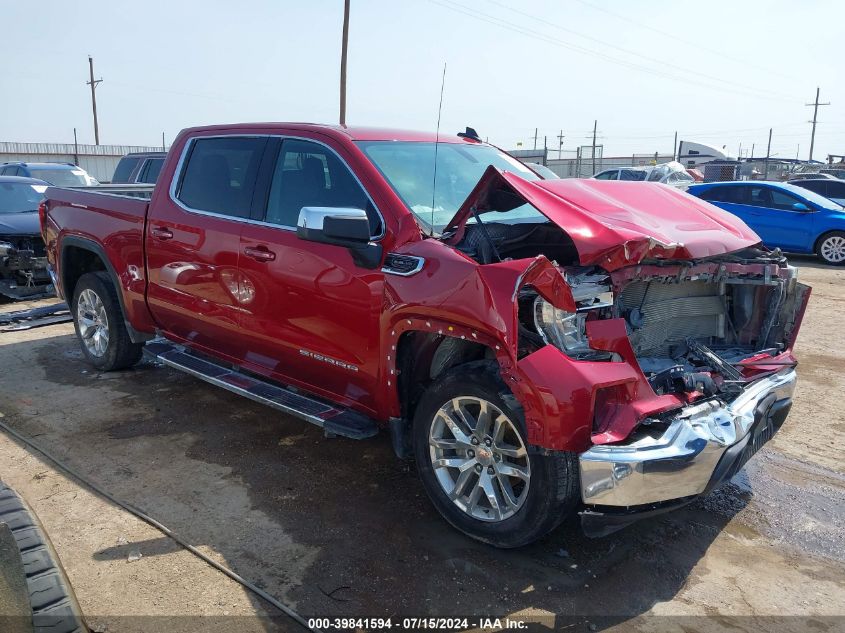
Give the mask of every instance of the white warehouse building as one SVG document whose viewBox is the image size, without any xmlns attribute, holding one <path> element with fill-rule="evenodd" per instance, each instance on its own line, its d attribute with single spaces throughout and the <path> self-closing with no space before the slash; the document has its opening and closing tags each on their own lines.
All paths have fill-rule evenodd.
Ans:
<svg viewBox="0 0 845 633">
<path fill-rule="evenodd" d="M 76 164 L 100 182 L 109 182 L 121 157 L 128 153 L 162 151 L 162 147 L 114 145 L 65 144 L 55 143 L 0 142 L 0 164 L 8 162 L 56 162 Z"/>
</svg>

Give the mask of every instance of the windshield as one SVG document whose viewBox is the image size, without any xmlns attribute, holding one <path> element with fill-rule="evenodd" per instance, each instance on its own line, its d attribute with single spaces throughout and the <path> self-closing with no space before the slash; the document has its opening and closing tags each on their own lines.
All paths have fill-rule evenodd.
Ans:
<svg viewBox="0 0 845 633">
<path fill-rule="evenodd" d="M 47 188 L 45 185 L 36 185 L 25 183 L 20 183 L 0 182 L 0 214 L 9 214 L 33 211 L 37 211 L 39 205 Z"/>
<path fill-rule="evenodd" d="M 491 146 L 448 143 L 437 144 L 437 159 L 436 184 L 434 178 L 435 143 L 427 142 L 364 141 L 356 143 L 380 171 L 397 194 L 425 228 L 440 232 L 446 224 L 451 219 L 490 165 L 514 173 L 527 180 L 539 180 L 538 176 L 519 161 Z M 545 219 L 536 209 L 526 204 L 508 212 L 496 214 L 496 221 L 519 219 Z"/>
<path fill-rule="evenodd" d="M 87 186 L 88 182 L 85 176 L 85 171 L 77 169 L 43 168 L 31 167 L 29 169 L 33 178 L 37 178 L 56 186 Z"/>
</svg>

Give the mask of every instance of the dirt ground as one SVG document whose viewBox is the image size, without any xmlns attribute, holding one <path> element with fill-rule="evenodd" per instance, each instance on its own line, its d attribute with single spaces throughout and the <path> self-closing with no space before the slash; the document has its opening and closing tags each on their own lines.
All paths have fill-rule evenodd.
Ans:
<svg viewBox="0 0 845 633">
<path fill-rule="evenodd" d="M 536 545 L 517 551 L 499 551 L 466 539 L 441 520 L 427 500 L 412 467 L 394 458 L 386 434 L 365 442 L 324 438 L 320 430 L 151 362 L 125 372 L 101 375 L 83 362 L 70 323 L 0 335 L 0 414 L 4 423 L 37 442 L 115 496 L 149 513 L 207 553 L 307 616 L 471 615 L 521 614 L 544 625 L 573 630 L 706 631 L 723 626 L 737 630 L 842 630 L 845 613 L 845 419 L 845 334 L 841 320 L 845 301 L 845 271 L 825 267 L 808 258 L 796 260 L 802 280 L 814 289 L 797 348 L 800 379 L 792 414 L 781 432 L 731 483 L 683 510 L 640 523 L 603 539 L 585 539 L 574 519 Z M 98 631 L 230 631 L 299 630 L 296 624 L 129 513 L 91 493 L 40 456 L 0 432 L 0 476 L 30 502 L 48 530 L 91 625 Z"/>
</svg>

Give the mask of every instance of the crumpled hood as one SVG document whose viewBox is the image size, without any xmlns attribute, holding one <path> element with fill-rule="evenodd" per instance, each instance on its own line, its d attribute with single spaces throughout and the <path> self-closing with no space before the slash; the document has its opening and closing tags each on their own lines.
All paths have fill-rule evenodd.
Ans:
<svg viewBox="0 0 845 633">
<path fill-rule="evenodd" d="M 675 260 L 694 259 L 732 252 L 760 243 L 760 238 L 740 219 L 700 199 L 668 186 L 655 183 L 571 179 L 527 181 L 516 175 L 490 166 L 443 232 L 447 243 L 455 246 L 463 236 L 466 222 L 475 207 L 480 214 L 490 210 L 507 211 L 527 202 L 567 233 L 573 241 L 582 265 L 599 265 L 609 271 L 652 258 Z M 488 213 L 481 219 L 495 223 L 495 213 Z"/>
<path fill-rule="evenodd" d="M 40 235 L 40 230 L 39 217 L 37 211 L 29 212 L 5 214 L 0 214 L 0 241 L 3 235 Z"/>
</svg>

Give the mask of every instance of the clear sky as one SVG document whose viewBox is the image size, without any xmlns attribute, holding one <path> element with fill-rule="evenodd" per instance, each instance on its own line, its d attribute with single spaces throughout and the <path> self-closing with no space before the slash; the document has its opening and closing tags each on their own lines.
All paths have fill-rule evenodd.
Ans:
<svg viewBox="0 0 845 633">
<path fill-rule="evenodd" d="M 555 150 L 562 129 L 564 151 L 588 143 L 595 118 L 606 155 L 672 151 L 673 135 L 726 147 L 731 154 L 752 148 L 764 155 L 769 126 L 774 127 L 772 154 L 783 157 L 808 156 L 812 108 L 805 107 L 821 86 L 821 100 L 833 104 L 820 109 L 814 158 L 845 151 L 845 68 L 842 51 L 845 28 L 845 0 L 768 0 L 764 2 L 709 0 L 352 0 L 349 57 L 348 123 L 434 130 L 443 66 L 447 66 L 441 130 L 455 133 L 468 125 L 503 148 L 532 147 L 535 126 Z M 75 126 L 81 142 L 94 142 L 86 55 L 94 55 L 96 77 L 104 79 L 97 90 L 101 143 L 159 145 L 164 131 L 168 144 L 182 127 L 223 122 L 298 120 L 337 123 L 342 0 L 131 0 L 41 0 L 33 2 L 0 1 L 0 140 L 72 142 Z"/>
</svg>

